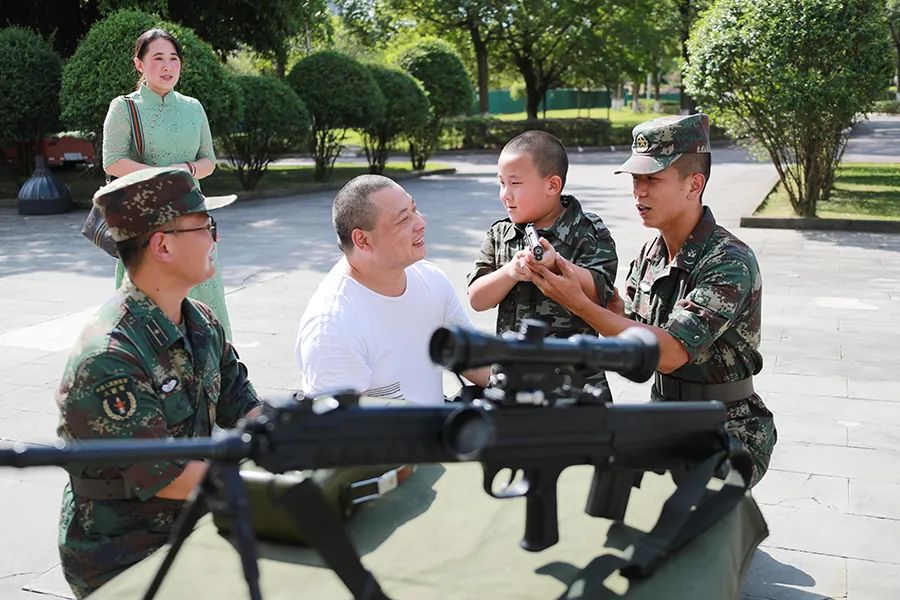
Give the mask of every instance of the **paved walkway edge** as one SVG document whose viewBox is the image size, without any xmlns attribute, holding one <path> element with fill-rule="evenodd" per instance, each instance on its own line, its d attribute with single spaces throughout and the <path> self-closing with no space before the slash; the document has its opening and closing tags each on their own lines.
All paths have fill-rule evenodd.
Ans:
<svg viewBox="0 0 900 600">
<path fill-rule="evenodd" d="M 900 233 L 900 221 L 882 220 L 867 220 L 789 217 L 760 217 L 748 216 L 741 218 L 740 223 L 741 228 L 765 228 L 776 229 L 846 231 L 877 233 Z"/>
<path fill-rule="evenodd" d="M 335 181 L 333 182 L 323 182 L 310 184 L 301 188 L 283 188 L 261 191 L 237 191 L 238 200 L 254 200 L 266 198 L 275 198 L 288 197 L 325 191 L 339 190 L 347 181 Z M 414 171 L 408 173 L 392 175 L 391 178 L 396 181 L 415 179 L 432 175 L 441 175 L 456 174 L 456 169 L 452 167 L 438 169 Z M 17 199 L 0 198 L 0 207 L 18 208 Z M 75 201 L 76 208 L 83 208 L 89 205 Z"/>
</svg>

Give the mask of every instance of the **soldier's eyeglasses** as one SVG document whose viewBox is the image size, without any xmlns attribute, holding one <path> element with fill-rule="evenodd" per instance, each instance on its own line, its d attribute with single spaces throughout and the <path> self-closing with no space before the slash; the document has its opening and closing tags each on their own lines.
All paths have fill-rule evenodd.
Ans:
<svg viewBox="0 0 900 600">
<path fill-rule="evenodd" d="M 214 242 L 218 241 L 217 225 L 213 217 L 211 215 L 207 224 L 201 227 L 180 229 L 159 230 L 155 233 L 173 234 L 207 230 L 210 233 Z M 148 246 L 150 241 L 149 238 L 143 243 L 143 247 Z"/>
</svg>

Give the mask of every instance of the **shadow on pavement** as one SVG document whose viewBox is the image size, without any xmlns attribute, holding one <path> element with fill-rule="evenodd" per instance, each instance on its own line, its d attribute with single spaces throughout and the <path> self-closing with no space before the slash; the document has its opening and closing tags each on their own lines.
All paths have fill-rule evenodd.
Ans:
<svg viewBox="0 0 900 600">
<path fill-rule="evenodd" d="M 816 580 L 807 573 L 794 566 L 780 562 L 763 550 L 758 549 L 749 570 L 741 597 L 747 600 L 782 598 L 789 598 L 793 600 L 827 600 L 831 597 L 799 589 L 806 587 L 813 588 L 816 584 Z"/>
</svg>

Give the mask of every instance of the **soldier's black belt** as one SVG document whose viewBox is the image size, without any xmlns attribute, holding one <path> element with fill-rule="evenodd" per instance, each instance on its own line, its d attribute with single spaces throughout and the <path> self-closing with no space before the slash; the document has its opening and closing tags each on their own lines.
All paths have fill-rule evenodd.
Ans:
<svg viewBox="0 0 900 600">
<path fill-rule="evenodd" d="M 82 497 L 94 500 L 126 500 L 138 498 L 137 494 L 133 490 L 124 479 L 88 479 L 73 477 L 70 478 L 73 493 Z"/>
<path fill-rule="evenodd" d="M 754 394 L 753 379 L 750 377 L 732 382 L 716 384 L 705 384 L 689 382 L 667 375 L 655 372 L 654 388 L 657 393 L 667 399 L 679 401 L 709 401 L 716 400 L 725 403 L 734 402 L 745 399 Z"/>
</svg>

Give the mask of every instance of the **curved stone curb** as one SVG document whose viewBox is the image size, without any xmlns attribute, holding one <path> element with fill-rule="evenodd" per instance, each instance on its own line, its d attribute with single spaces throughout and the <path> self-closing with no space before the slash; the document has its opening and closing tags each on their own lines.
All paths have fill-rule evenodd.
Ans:
<svg viewBox="0 0 900 600">
<path fill-rule="evenodd" d="M 259 199 L 287 197 L 327 191 L 338 190 L 348 181 L 336 181 L 307 184 L 300 188 L 283 188 L 261 191 L 236 192 L 238 197 L 238 201 L 250 201 Z M 439 169 L 418 171 L 392 176 L 391 180 L 400 181 L 414 179 L 432 175 L 441 175 L 456 174 L 456 169 L 451 167 Z"/>
<path fill-rule="evenodd" d="M 755 217 L 751 216 L 740 218 L 740 228 L 759 228 L 809 230 L 848 231 L 878 233 L 900 233 L 900 221 L 880 220 L 818 218 L 785 217 Z"/>
<path fill-rule="evenodd" d="M 301 188 L 283 188 L 261 191 L 240 191 L 236 192 L 239 201 L 286 197 L 333 190 L 339 190 L 347 181 L 327 182 L 308 184 Z M 432 175 L 451 175 L 456 173 L 456 168 L 449 167 L 440 169 L 416 171 L 390 177 L 396 181 L 415 179 Z M 8 199 L 0 198 L 0 208 L 17 208 L 17 198 Z M 76 208 L 87 208 L 90 204 L 76 201 Z"/>
</svg>

